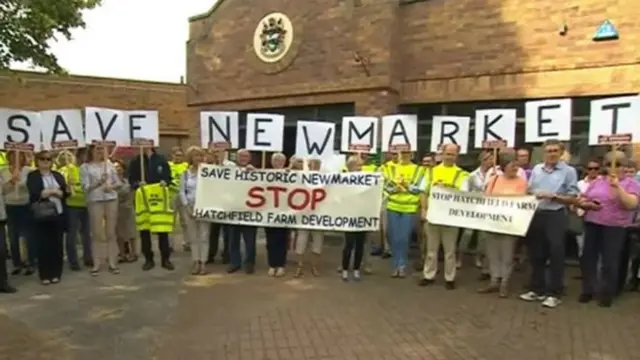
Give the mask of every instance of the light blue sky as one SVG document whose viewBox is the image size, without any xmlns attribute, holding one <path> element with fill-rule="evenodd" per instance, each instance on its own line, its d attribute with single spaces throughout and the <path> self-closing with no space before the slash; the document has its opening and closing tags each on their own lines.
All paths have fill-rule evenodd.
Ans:
<svg viewBox="0 0 640 360">
<path fill-rule="evenodd" d="M 185 74 L 185 42 L 188 37 L 188 17 L 207 11 L 217 0 L 103 0 L 103 6 L 86 13 L 85 18 L 88 27 L 74 31 L 72 40 L 52 44 L 52 48 L 61 65 L 72 74 L 157 81 L 179 82 L 181 76 Z M 15 65 L 16 69 L 28 69 L 27 65 Z"/>
</svg>

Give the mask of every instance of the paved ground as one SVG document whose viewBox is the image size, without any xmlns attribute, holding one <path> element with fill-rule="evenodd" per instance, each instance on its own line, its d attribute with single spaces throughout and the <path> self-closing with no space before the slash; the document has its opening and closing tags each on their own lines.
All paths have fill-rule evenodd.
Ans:
<svg viewBox="0 0 640 360">
<path fill-rule="evenodd" d="M 611 360 L 640 359 L 639 325 L 640 294 L 627 295 L 610 309 L 601 309 L 594 305 L 579 305 L 574 301 L 577 281 L 569 280 L 570 294 L 561 308 L 549 310 L 514 299 L 503 300 L 474 293 L 479 285 L 474 268 L 464 268 L 457 291 L 447 291 L 439 285 L 426 289 L 416 287 L 414 279 L 395 280 L 388 278 L 385 263 L 376 263 L 379 273 L 366 278 L 362 283 L 342 283 L 335 275 L 339 249 L 333 248 L 328 251 L 326 271 L 323 277 L 297 280 L 289 276 L 283 279 L 267 278 L 262 271 L 252 276 L 223 274 L 221 265 L 214 265 L 212 275 L 196 279 L 186 276 L 190 261 L 185 253 L 176 257 L 177 271 L 170 273 L 158 268 L 144 274 L 139 268 L 140 264 L 123 266 L 121 275 L 103 275 L 94 279 L 86 273 L 67 273 L 61 284 L 44 288 L 31 279 L 16 279 L 21 291 L 15 296 L 0 296 L 0 360 L 119 360 L 241 360 L 349 360 L 432 359 L 436 360 L 473 359 L 499 360 L 506 359 Z"/>
</svg>

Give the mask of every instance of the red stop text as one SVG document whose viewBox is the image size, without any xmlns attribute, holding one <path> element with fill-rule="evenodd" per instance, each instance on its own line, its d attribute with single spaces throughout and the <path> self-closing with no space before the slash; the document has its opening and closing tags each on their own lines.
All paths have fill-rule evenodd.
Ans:
<svg viewBox="0 0 640 360">
<path fill-rule="evenodd" d="M 318 204 L 326 198 L 326 191 L 321 188 L 316 189 L 296 188 L 288 188 L 280 186 L 254 186 L 249 189 L 248 194 L 248 200 L 244 203 L 251 208 L 257 208 L 265 206 L 269 202 L 273 203 L 273 207 L 278 208 L 285 206 L 293 210 L 315 210 Z"/>
</svg>

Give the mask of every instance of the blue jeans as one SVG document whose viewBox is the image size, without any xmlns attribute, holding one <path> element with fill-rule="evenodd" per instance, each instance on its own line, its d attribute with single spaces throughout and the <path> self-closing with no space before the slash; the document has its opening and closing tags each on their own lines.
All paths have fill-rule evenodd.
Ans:
<svg viewBox="0 0 640 360">
<path fill-rule="evenodd" d="M 68 227 L 65 240 L 65 250 L 69 264 L 72 265 L 78 265 L 78 256 L 77 252 L 78 234 L 81 237 L 83 253 L 83 261 L 86 263 L 90 263 L 93 261 L 92 252 L 91 236 L 88 212 L 86 207 L 68 207 Z"/>
<path fill-rule="evenodd" d="M 257 227 L 253 226 L 233 226 L 232 236 L 231 237 L 229 247 L 230 263 L 232 267 L 239 267 L 243 264 L 246 266 L 251 266 L 255 265 L 256 255 L 256 241 Z M 245 258 L 243 263 L 240 244 L 242 238 L 244 240 L 245 248 Z"/>
<path fill-rule="evenodd" d="M 35 266 L 37 257 L 36 247 L 31 226 L 33 225 L 31 217 L 31 213 L 28 205 L 6 205 L 7 219 L 7 227 L 13 266 L 15 268 L 19 268 L 26 265 L 21 258 L 20 247 L 20 241 L 21 237 L 25 239 L 27 245 L 28 259 L 28 266 Z"/>
<path fill-rule="evenodd" d="M 403 213 L 387 210 L 388 224 L 388 236 L 392 254 L 392 263 L 395 270 L 406 269 L 408 265 L 408 254 L 410 237 L 414 227 L 415 219 L 415 213 Z"/>
</svg>

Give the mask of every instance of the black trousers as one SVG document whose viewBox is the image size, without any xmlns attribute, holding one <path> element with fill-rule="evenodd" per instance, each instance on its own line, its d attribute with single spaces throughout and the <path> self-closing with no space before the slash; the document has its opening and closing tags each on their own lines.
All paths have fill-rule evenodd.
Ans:
<svg viewBox="0 0 640 360">
<path fill-rule="evenodd" d="M 364 247 L 366 240 L 367 232 L 345 232 L 345 244 L 343 249 L 342 258 L 342 270 L 348 270 L 352 254 L 353 252 L 353 270 L 359 270 L 361 266 L 364 252 Z"/>
<path fill-rule="evenodd" d="M 229 225 L 218 223 L 210 223 L 209 242 L 209 249 L 208 260 L 212 261 L 218 253 L 219 249 L 219 241 L 220 233 L 222 232 L 223 243 L 223 247 L 220 255 L 224 263 L 229 261 L 229 242 L 233 232 L 233 227 Z"/>
<path fill-rule="evenodd" d="M 528 257 L 531 265 L 530 286 L 531 290 L 539 295 L 553 296 L 558 297 L 562 295 L 564 290 L 565 252 L 565 235 L 567 227 L 567 212 L 562 208 L 561 210 L 539 210 L 535 213 L 529 228 L 526 241 L 527 243 Z M 549 261 L 548 274 L 547 271 L 547 259 Z"/>
<path fill-rule="evenodd" d="M 265 229 L 268 266 L 272 268 L 285 267 L 287 261 L 288 241 L 288 229 L 284 228 L 266 227 Z"/>
<path fill-rule="evenodd" d="M 5 288 L 8 284 L 8 274 L 6 265 L 7 261 L 8 253 L 8 248 L 6 242 L 6 222 L 0 222 L 0 289 Z"/>
<path fill-rule="evenodd" d="M 152 248 L 152 239 L 151 241 L 152 233 L 148 230 L 144 230 L 139 232 L 141 241 L 141 249 L 146 261 L 150 262 L 154 261 L 154 254 Z M 162 262 L 169 261 L 171 252 L 169 241 L 169 233 L 157 233 L 159 250 L 160 250 L 161 260 Z"/>
<path fill-rule="evenodd" d="M 606 299 L 610 299 L 618 292 L 619 280 L 620 259 L 626 238 L 626 229 L 622 227 L 605 226 L 585 221 L 584 230 L 585 228 L 584 247 L 580 263 L 582 270 L 582 294 L 596 295 L 597 290 L 601 298 Z M 598 287 L 598 265 L 599 259 L 601 259 L 600 277 L 601 283 Z"/>
<path fill-rule="evenodd" d="M 640 228 L 633 227 L 626 229 L 626 236 L 625 243 L 620 256 L 620 262 L 618 278 L 617 291 L 618 293 L 622 292 L 626 284 L 627 279 L 629 279 L 629 283 L 634 285 L 638 283 L 637 275 L 640 267 L 640 257 L 635 253 L 638 241 L 640 241 Z M 629 269 L 629 261 L 632 263 Z"/>
<path fill-rule="evenodd" d="M 54 277 L 60 279 L 63 271 L 63 258 L 64 254 L 63 247 L 63 240 L 65 228 L 64 219 L 61 215 L 51 220 L 39 221 L 34 224 L 34 233 L 37 256 L 38 272 L 40 280 L 52 280 Z"/>
</svg>

